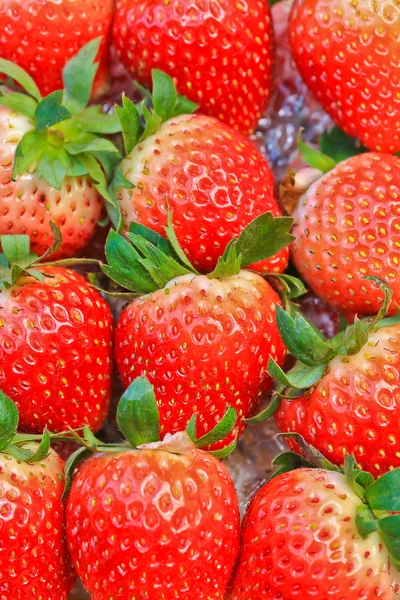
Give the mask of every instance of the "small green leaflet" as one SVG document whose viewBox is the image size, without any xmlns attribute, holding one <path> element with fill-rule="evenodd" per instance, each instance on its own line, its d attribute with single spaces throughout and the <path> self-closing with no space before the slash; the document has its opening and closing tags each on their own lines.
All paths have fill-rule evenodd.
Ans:
<svg viewBox="0 0 400 600">
<path fill-rule="evenodd" d="M 5 394 L 0 389 L 0 451 L 2 451 L 12 440 L 17 430 L 19 418 L 18 414 L 18 410 L 14 402 Z"/>
<path fill-rule="evenodd" d="M 66 107 L 62 105 L 62 98 L 63 94 L 62 91 L 55 91 L 43 99 L 38 105 L 35 112 L 34 121 L 36 130 L 40 132 L 63 121 L 68 119 L 72 116 L 70 112 Z"/>
<path fill-rule="evenodd" d="M 326 155 L 319 151 L 306 144 L 302 140 L 302 130 L 300 130 L 298 138 L 298 146 L 301 153 L 301 158 L 305 161 L 308 166 L 318 169 L 324 173 L 331 171 L 336 165 L 336 163 L 330 156 Z"/>
<path fill-rule="evenodd" d="M 117 421 L 122 433 L 134 449 L 140 445 L 159 441 L 160 431 L 160 427 L 158 409 L 153 387 L 145 377 L 137 377 L 129 386 L 121 398 L 117 410 Z"/>
<path fill-rule="evenodd" d="M 350 137 L 337 127 L 335 127 L 329 131 L 325 131 L 322 135 L 319 142 L 321 152 L 330 157 L 337 163 L 345 160 L 353 156 L 363 153 L 368 152 L 368 150 L 360 144 L 358 140 Z"/>
<path fill-rule="evenodd" d="M 40 102 L 42 98 L 39 90 L 35 82 L 31 76 L 23 69 L 14 63 L 10 61 L 0 58 L 0 73 L 5 74 L 13 80 L 17 82 L 26 92 L 36 100 Z"/>
<path fill-rule="evenodd" d="M 38 103 L 35 99 L 27 95 L 19 93 L 15 93 L 3 94 L 0 89 L 0 105 L 9 107 L 14 111 L 27 117 L 31 119 L 34 119 L 35 114 Z"/>
<path fill-rule="evenodd" d="M 101 38 L 99 37 L 86 44 L 65 66 L 63 72 L 64 89 L 63 104 L 72 114 L 78 113 L 84 109 L 89 101 L 92 89 L 94 78 L 99 64 L 94 62 L 100 46 Z"/>
<path fill-rule="evenodd" d="M 130 154 L 137 143 L 142 131 L 140 117 L 137 109 L 134 103 L 124 95 L 122 97 L 123 107 L 116 106 L 115 110 L 120 121 L 126 155 Z"/>
</svg>

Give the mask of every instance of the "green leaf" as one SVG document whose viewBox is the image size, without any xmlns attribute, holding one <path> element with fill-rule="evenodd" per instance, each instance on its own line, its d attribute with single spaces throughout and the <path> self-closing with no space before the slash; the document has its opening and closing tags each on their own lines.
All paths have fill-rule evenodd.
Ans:
<svg viewBox="0 0 400 600">
<path fill-rule="evenodd" d="M 194 103 L 185 96 L 178 94 L 175 106 L 173 113 L 171 117 L 182 115 L 187 115 L 192 114 L 198 110 L 199 104 Z"/>
<path fill-rule="evenodd" d="M 0 105 L 8 107 L 19 114 L 21 114 L 33 120 L 35 113 L 38 104 L 36 100 L 31 97 L 24 94 L 17 93 L 3 94 L 0 90 Z"/>
<path fill-rule="evenodd" d="M 371 485 L 367 489 L 365 493 L 365 497 L 370 507 L 374 512 L 378 511 L 389 512 L 400 512 L 400 469 L 398 468 L 384 474 Z"/>
<path fill-rule="evenodd" d="M 138 141 L 142 141 L 157 132 L 160 127 L 161 123 L 161 119 L 154 111 L 150 111 L 144 104 L 142 107 L 145 123 L 145 127 L 144 131 L 140 137 Z"/>
<path fill-rule="evenodd" d="M 378 524 L 380 535 L 385 545 L 390 557 L 390 561 L 395 568 L 399 570 L 400 568 L 400 515 L 392 515 L 379 519 Z"/>
<path fill-rule="evenodd" d="M 294 452 L 288 452 L 284 452 L 275 457 L 272 461 L 272 465 L 279 468 L 272 474 L 270 480 L 271 480 L 280 475 L 300 468 L 314 468 L 313 463 L 312 463 L 302 456 Z"/>
<path fill-rule="evenodd" d="M 38 105 L 35 112 L 34 121 L 36 130 L 40 132 L 56 124 L 68 119 L 72 116 L 70 112 L 66 107 L 62 105 L 62 91 L 59 90 L 52 93 L 45 97 Z"/>
<path fill-rule="evenodd" d="M 234 440 L 228 445 L 220 449 L 216 450 L 208 451 L 208 453 L 212 455 L 214 457 L 220 460 L 222 460 L 228 456 L 236 449 L 238 438 L 237 434 L 236 433 Z"/>
<path fill-rule="evenodd" d="M 139 236 L 146 240 L 161 250 L 165 254 L 174 258 L 174 254 L 167 240 L 161 235 L 155 231 L 139 223 L 131 221 L 129 225 L 129 232 Z"/>
<path fill-rule="evenodd" d="M 224 252 L 224 254 L 218 258 L 217 264 L 215 268 L 212 272 L 208 274 L 208 278 L 212 279 L 229 277 L 237 274 L 240 272 L 241 264 L 241 258 L 243 257 L 237 255 L 237 248 L 235 243 L 227 245 L 228 250 Z"/>
<path fill-rule="evenodd" d="M 302 140 L 302 130 L 300 130 L 298 138 L 298 147 L 301 153 L 301 157 L 308 166 L 318 169 L 324 173 L 326 173 L 330 171 L 336 166 L 336 162 L 329 156 L 328 156 L 306 144 Z"/>
<path fill-rule="evenodd" d="M 4 449 L 12 440 L 17 430 L 19 418 L 18 414 L 18 410 L 14 402 L 5 394 L 0 389 L 0 451 Z"/>
<path fill-rule="evenodd" d="M 42 98 L 40 92 L 35 82 L 31 76 L 23 69 L 14 63 L 5 59 L 0 58 L 0 72 L 6 75 L 15 81 L 31 96 L 39 102 Z"/>
<path fill-rule="evenodd" d="M 120 429 L 133 448 L 137 447 L 140 445 L 159 441 L 160 431 L 160 426 L 158 408 L 153 387 L 146 377 L 137 377 L 129 386 L 122 396 L 117 408 L 117 421 Z"/>
<path fill-rule="evenodd" d="M 73 115 L 78 113 L 84 109 L 89 102 L 94 80 L 98 67 L 98 63 L 94 63 L 96 57 L 100 46 L 101 39 L 100 37 L 90 41 L 77 54 L 72 57 L 66 65 L 63 70 L 64 92 L 63 103 Z"/>
<path fill-rule="evenodd" d="M 91 450 L 85 447 L 81 447 L 73 453 L 67 460 L 65 466 L 65 484 L 62 499 L 65 499 L 67 496 L 72 482 L 72 478 L 76 468 L 79 463 L 92 454 Z"/>
<path fill-rule="evenodd" d="M 283 288 L 283 292 L 286 299 L 294 299 L 302 296 L 307 293 L 307 289 L 302 281 L 297 277 L 289 275 L 285 273 L 283 274 L 273 274 L 267 275 L 267 279 L 276 278 L 282 284 Z"/>
<path fill-rule="evenodd" d="M 122 131 L 125 152 L 128 156 L 136 145 L 142 132 L 140 117 L 137 109 L 134 103 L 123 94 L 122 99 L 123 107 L 116 106 L 115 109 L 119 119 Z"/>
<path fill-rule="evenodd" d="M 198 274 L 190 262 L 185 253 L 181 247 L 177 238 L 173 225 L 172 216 L 172 212 L 167 207 L 167 225 L 164 229 L 166 233 L 168 239 L 175 253 L 179 259 L 181 263 L 187 267 L 191 272 Z"/>
<path fill-rule="evenodd" d="M 110 180 L 113 175 L 115 170 L 119 164 L 121 160 L 122 156 L 115 148 L 113 152 L 93 151 L 92 150 L 92 154 L 101 166 L 105 174 L 106 180 Z"/>
<path fill-rule="evenodd" d="M 349 485 L 358 496 L 363 500 L 365 497 L 365 488 L 360 484 L 359 477 L 362 472 L 360 468 L 359 470 L 356 465 L 356 461 L 353 455 L 346 455 L 344 466 L 344 474 Z"/>
<path fill-rule="evenodd" d="M 33 130 L 27 132 L 21 139 L 16 149 L 12 175 L 12 179 L 15 180 L 18 175 L 22 175 L 39 162 L 44 152 L 48 151 L 50 148 L 46 132 L 38 132 Z"/>
<path fill-rule="evenodd" d="M 63 160 L 66 158 L 61 149 L 60 150 L 54 149 L 55 150 L 50 150 L 43 153 L 36 168 L 36 174 L 39 179 L 44 179 L 49 185 L 58 190 L 60 190 L 64 182 L 68 169 L 68 161 Z"/>
<path fill-rule="evenodd" d="M 224 415 L 217 425 L 209 432 L 200 438 L 195 440 L 195 444 L 197 448 L 203 448 L 211 445 L 217 442 L 222 440 L 232 432 L 236 424 L 237 418 L 237 414 L 236 410 L 232 407 L 228 407 Z M 190 438 L 190 432 L 189 435 Z"/>
<path fill-rule="evenodd" d="M 243 420 L 247 424 L 252 424 L 261 423 L 265 421 L 274 416 L 278 409 L 282 401 L 282 399 L 279 395 L 275 395 L 270 403 L 266 409 L 254 416 Z"/>
<path fill-rule="evenodd" d="M 294 319 L 284 311 L 280 305 L 277 305 L 276 310 L 277 324 L 281 337 L 288 349 L 296 359 L 309 366 L 315 366 L 320 364 L 329 362 L 336 354 L 333 348 L 319 336 L 315 330 L 300 313 L 297 313 Z"/>
<path fill-rule="evenodd" d="M 105 265 L 101 265 L 102 271 L 114 281 L 127 289 L 144 293 L 150 293 L 158 289 L 154 281 L 139 261 L 139 255 L 136 249 L 124 238 L 111 229 L 106 240 L 105 251 L 107 260 L 110 266 Z"/>
<path fill-rule="evenodd" d="M 272 358 L 270 358 L 268 364 L 268 372 L 277 382 L 284 386 L 300 390 L 304 390 L 316 385 L 325 373 L 326 363 L 323 363 L 312 367 L 310 366 L 305 366 L 301 363 L 297 363 L 291 370 L 286 373 L 282 370 Z"/>
<path fill-rule="evenodd" d="M 118 151 L 114 144 L 109 140 L 88 133 L 76 141 L 65 142 L 63 146 L 68 153 L 73 155 L 77 155 L 88 152 L 92 153 L 97 152 L 116 154 L 120 156 Z"/>
<path fill-rule="evenodd" d="M 329 131 L 325 131 L 322 135 L 319 142 L 321 152 L 330 157 L 337 163 L 338 163 L 358 154 L 368 152 L 367 148 L 361 145 L 359 141 L 349 136 L 337 127 L 335 127 Z"/>
<path fill-rule="evenodd" d="M 177 93 L 175 85 L 172 78 L 164 72 L 157 69 L 152 69 L 152 96 L 153 106 L 156 114 L 160 117 L 162 122 L 166 121 L 173 116 L 177 100 Z"/>
<path fill-rule="evenodd" d="M 1 235 L 0 239 L 2 250 L 10 265 L 14 265 L 25 266 L 31 257 L 30 250 L 30 239 L 28 235 Z"/>
<path fill-rule="evenodd" d="M 77 126 L 84 131 L 97 134 L 115 134 L 121 132 L 121 126 L 120 121 L 116 112 L 108 113 L 103 112 L 102 107 L 97 105 L 86 107 L 81 113 L 80 113 L 74 117 L 74 121 Z"/>
<path fill-rule="evenodd" d="M 40 257 L 41 261 L 49 257 L 57 251 L 61 245 L 62 239 L 61 233 L 59 229 L 56 224 L 51 221 L 49 223 L 52 233 L 53 237 L 53 241 L 51 245 L 44 254 Z"/>
<path fill-rule="evenodd" d="M 31 452 L 31 456 L 29 457 L 28 462 L 39 462 L 43 460 L 48 456 L 50 448 L 50 436 L 48 431 L 44 429 L 42 441 L 35 452 Z"/>
<path fill-rule="evenodd" d="M 379 528 L 378 522 L 370 508 L 364 504 L 360 504 L 356 509 L 356 517 L 355 521 L 358 532 L 363 539 L 365 539 L 372 533 L 378 530 Z"/>
<path fill-rule="evenodd" d="M 195 443 L 197 438 L 196 431 L 197 433 L 197 414 L 193 414 L 190 419 L 188 423 L 186 428 L 186 432 L 193 443 Z"/>
</svg>

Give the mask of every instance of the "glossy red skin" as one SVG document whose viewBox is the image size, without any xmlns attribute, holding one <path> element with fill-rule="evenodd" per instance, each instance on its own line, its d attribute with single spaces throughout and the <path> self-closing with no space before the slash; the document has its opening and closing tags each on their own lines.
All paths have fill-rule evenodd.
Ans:
<svg viewBox="0 0 400 600">
<path fill-rule="evenodd" d="M 110 308 L 97 291 L 88 284 L 84 278 L 68 269 L 57 267 L 40 267 L 40 271 L 45 275 L 45 282 L 41 283 L 30 277 L 21 280 L 10 290 L 0 292 L 0 389 L 12 398 L 18 407 L 20 415 L 19 428 L 24 431 L 42 432 L 45 426 L 54 431 L 62 431 L 69 427 L 78 428 L 86 424 L 96 431 L 100 428 L 107 414 L 109 405 L 112 367 L 112 330 L 113 322 Z"/>
<path fill-rule="evenodd" d="M 371 535 L 363 541 L 357 531 L 355 522 L 356 508 L 360 504 L 360 500 L 349 486 L 343 474 L 313 469 L 299 469 L 278 476 L 260 489 L 253 498 L 243 521 L 241 551 L 232 583 L 230 600 L 368 600 L 394 600 L 399 589 L 394 568 L 390 574 L 388 556 L 377 533 Z"/>
<path fill-rule="evenodd" d="M 347 313 L 356 313 L 360 316 L 379 313 L 384 294 L 371 282 L 362 279 L 367 276 L 377 276 L 387 281 L 393 292 L 393 301 L 389 312 L 396 313 L 400 304 L 400 281 L 398 274 L 400 259 L 400 158 L 386 154 L 366 153 L 345 160 L 311 186 L 301 198 L 293 214 L 294 221 L 293 234 L 296 238 L 291 247 L 292 259 L 303 280 L 323 299 Z"/>
<path fill-rule="evenodd" d="M 349 357 L 338 357 L 329 363 L 329 371 L 314 388 L 299 398 L 290 401 L 283 400 L 275 418 L 280 432 L 294 431 L 302 435 L 305 440 L 316 448 L 335 464 L 342 465 L 346 454 L 353 454 L 361 468 L 377 476 L 393 468 L 400 467 L 400 444 L 399 431 L 400 409 L 400 357 L 399 353 L 400 335 L 400 324 L 381 329 L 370 335 L 369 342 L 359 354 Z M 298 452 L 298 445 L 287 439 L 289 446 Z"/>
<path fill-rule="evenodd" d="M 130 221 L 137 221 L 165 235 L 164 227 L 167 223 L 166 202 L 173 213 L 173 224 L 179 242 L 195 268 L 203 272 L 211 271 L 233 236 L 237 236 L 255 217 L 269 211 L 275 216 L 282 216 L 275 198 L 275 181 L 271 170 L 264 157 L 245 137 L 215 119 L 201 115 L 182 115 L 165 122 L 155 134 L 136 146 L 122 163 L 123 174 L 134 187 L 120 190 L 119 199 L 124 225 L 127 230 Z M 263 260 L 250 267 L 263 272 L 282 273 L 287 266 L 289 251 L 285 248 L 270 259 Z"/>
<path fill-rule="evenodd" d="M 61 498 L 64 486 L 64 462 L 52 450 L 50 455 L 39 463 L 23 463 L 6 454 L 0 454 L 0 600 L 30 600 L 38 598 L 45 600 L 67 600 L 69 592 L 76 578 L 68 551 L 65 536 L 64 508 Z"/>
<path fill-rule="evenodd" d="M 381 0 L 375 3 L 368 0 L 328 2 L 324 0 L 295 0 L 291 14 L 290 37 L 293 56 L 304 80 L 329 114 L 344 131 L 353 137 L 359 137 L 365 146 L 372 150 L 395 153 L 400 150 L 400 106 L 397 95 L 400 83 L 400 63 L 398 59 L 400 40 L 400 7 L 391 0 Z"/>
<path fill-rule="evenodd" d="M 146 85 L 151 85 L 151 69 L 156 68 L 165 71 L 176 80 L 178 91 L 200 105 L 201 112 L 218 118 L 244 134 L 252 134 L 265 110 L 272 91 L 273 57 L 273 32 L 269 4 L 263 0 L 250 0 L 235 2 L 228 0 L 172 0 L 165 2 L 158 0 L 118 0 L 113 32 L 113 41 L 119 57 L 135 79 Z"/>
<path fill-rule="evenodd" d="M 93 95 L 99 95 L 108 89 L 108 69 L 111 28 L 114 9 L 114 0 L 28 0 L 4 0 L 0 6 L 0 29 L 2 33 L 0 40 L 0 56 L 16 63 L 31 74 L 43 96 L 63 88 L 62 70 L 68 60 L 80 50 L 86 43 L 98 37 L 103 37 L 97 58 L 100 63 L 93 90 Z"/>
<path fill-rule="evenodd" d="M 197 437 L 201 436 L 212 429 L 222 418 L 228 405 L 235 407 L 238 415 L 237 428 L 239 434 L 245 429 L 241 418 L 250 416 L 258 405 L 262 394 L 270 388 L 272 381 L 267 371 L 269 356 L 282 366 L 285 355 L 285 348 L 278 332 L 275 317 L 276 306 L 280 301 L 273 289 L 257 274 L 241 270 L 240 276 L 222 280 L 209 279 L 205 276 L 183 276 L 169 283 L 166 288 L 132 302 L 122 313 L 117 324 L 115 339 L 115 355 L 118 368 L 125 388 L 139 375 L 146 375 L 153 386 L 158 403 L 163 434 L 184 430 L 193 413 L 197 413 Z M 232 435 L 212 447 L 223 446 L 232 441 Z"/>
<path fill-rule="evenodd" d="M 224 466 L 212 456 L 196 450 L 181 455 L 159 450 L 145 450 L 95 456 L 83 463 L 74 479 L 67 504 L 67 535 L 69 547 L 76 569 L 93 600 L 126 600 L 133 597 L 155 600 L 196 598 L 196 600 L 222 600 L 238 553 L 240 536 L 238 503 L 234 486 Z"/>
</svg>

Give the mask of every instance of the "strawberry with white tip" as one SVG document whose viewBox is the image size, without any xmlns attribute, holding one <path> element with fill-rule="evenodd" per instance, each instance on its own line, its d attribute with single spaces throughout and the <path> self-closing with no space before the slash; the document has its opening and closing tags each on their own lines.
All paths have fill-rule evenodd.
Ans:
<svg viewBox="0 0 400 600">
<path fill-rule="evenodd" d="M 101 41 L 97 39 L 91 42 L 67 63 L 64 69 L 64 90 L 58 90 L 43 98 L 34 80 L 18 66 L 4 59 L 0 58 L 0 70 L 21 85 L 21 89 L 13 91 L 3 86 L 0 96 L 0 234 L 25 234 L 30 237 L 32 248 L 37 254 L 43 254 L 52 244 L 50 221 L 54 222 L 62 233 L 62 242 L 56 258 L 76 256 L 94 235 L 98 223 L 104 216 L 104 197 L 108 197 L 106 175 L 120 158 L 118 151 L 103 134 L 119 132 L 120 128 L 117 116 L 103 114 L 100 107 L 87 107 L 98 63 L 93 64 Z"/>
</svg>

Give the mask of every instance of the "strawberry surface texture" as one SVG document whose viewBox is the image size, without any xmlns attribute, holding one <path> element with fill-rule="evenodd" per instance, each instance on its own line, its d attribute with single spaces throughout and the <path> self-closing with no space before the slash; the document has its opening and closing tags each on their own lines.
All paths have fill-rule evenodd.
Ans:
<svg viewBox="0 0 400 600">
<path fill-rule="evenodd" d="M 161 2 L 157 0 L 118 0 L 113 32 L 113 41 L 120 59 L 133 76 L 143 84 L 150 85 L 152 68 L 162 69 L 175 79 L 178 91 L 200 105 L 201 111 L 229 124 L 232 128 L 247 134 L 253 132 L 266 107 L 272 91 L 273 57 L 273 32 L 269 4 L 262 0 L 251 0 L 232 2 L 224 0 L 170 0 Z"/>
<path fill-rule="evenodd" d="M 394 153 L 400 151 L 400 106 L 398 94 L 400 79 L 399 45 L 400 41 L 400 7 L 397 0 L 341 0 L 330 2 L 323 0 L 294 0 L 289 31 L 293 56 L 304 80 L 325 109 L 342 129 L 351 136 L 360 138 L 363 144 L 372 150 Z"/>
<path fill-rule="evenodd" d="M 64 506 L 61 499 L 64 485 L 64 462 L 53 450 L 49 455 L 39 463 L 24 463 L 10 455 L 0 453 L 0 600 L 30 600 L 34 598 L 46 600 L 67 600 L 69 592 L 76 578 L 68 551 L 65 536 Z M 33 451 L 37 445 L 31 444 L 29 448 Z"/>
<path fill-rule="evenodd" d="M 95 430 L 100 428 L 108 412 L 110 396 L 112 365 L 112 316 L 108 304 L 81 276 L 69 269 L 48 266 L 39 268 L 44 277 L 43 283 L 28 275 L 19 280 L 15 286 L 1 292 L 0 324 L 0 388 L 14 400 L 20 412 L 19 426 L 22 430 L 41 433 L 45 427 L 57 431 L 89 425 Z"/>
<path fill-rule="evenodd" d="M 132 220 L 141 223 L 160 233 L 164 233 L 164 227 L 167 223 L 167 203 L 173 214 L 174 227 L 179 242 L 194 267 L 202 271 L 212 271 L 229 241 L 240 233 L 255 217 L 270 210 L 275 217 L 282 214 L 275 197 L 275 182 L 271 169 L 263 156 L 245 137 L 215 119 L 201 115 L 181 115 L 164 123 L 155 134 L 138 143 L 122 163 L 122 173 L 133 187 L 119 189 L 119 202 L 125 229 Z M 262 272 L 279 273 L 284 271 L 288 262 L 288 249 L 284 248 L 274 256 L 251 266 L 256 270 Z"/>
<path fill-rule="evenodd" d="M 98 37 L 103 39 L 98 55 L 100 64 L 94 88 L 95 95 L 99 95 L 108 89 L 108 68 L 111 28 L 114 10 L 114 0 L 28 0 L 6 0 L 0 4 L 0 57 L 13 61 L 29 72 L 35 80 L 42 94 L 45 95 L 62 88 L 62 70 L 69 58 L 73 56 L 88 42 Z"/>
<path fill-rule="evenodd" d="M 159 600 L 170 598 L 183 599 L 189 596 L 201 600 L 223 600 L 228 582 L 239 549 L 239 515 L 235 490 L 225 467 L 210 455 L 195 449 L 183 454 L 175 454 L 161 450 L 130 451 L 120 454 L 97 455 L 82 464 L 71 488 L 67 509 L 67 531 L 69 547 L 77 570 L 93 600 L 125 600 L 132 597 Z"/>
</svg>

